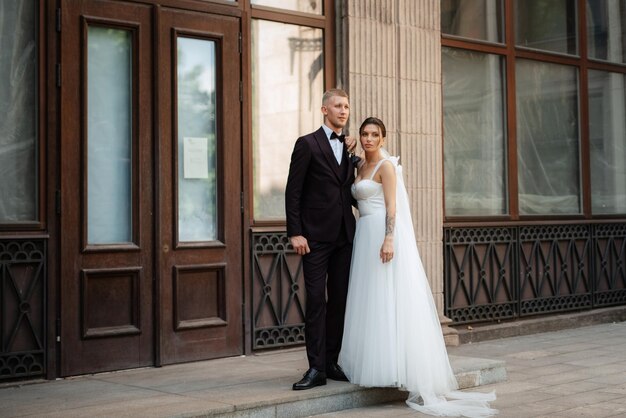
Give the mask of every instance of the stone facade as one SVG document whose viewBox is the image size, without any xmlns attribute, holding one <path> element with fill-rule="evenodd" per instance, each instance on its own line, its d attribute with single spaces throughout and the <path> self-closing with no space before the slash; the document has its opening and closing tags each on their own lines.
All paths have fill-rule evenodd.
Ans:
<svg viewBox="0 0 626 418">
<path fill-rule="evenodd" d="M 338 3 L 338 77 L 342 86 L 350 93 L 352 106 L 350 132 L 355 135 L 362 120 L 370 115 L 383 119 L 388 131 L 387 148 L 391 154 L 400 156 L 410 200 L 417 242 L 439 313 L 443 314 L 443 253 L 442 242 L 443 220 L 443 180 L 441 74 L 440 5 L 438 0 L 350 0 Z"/>
</svg>

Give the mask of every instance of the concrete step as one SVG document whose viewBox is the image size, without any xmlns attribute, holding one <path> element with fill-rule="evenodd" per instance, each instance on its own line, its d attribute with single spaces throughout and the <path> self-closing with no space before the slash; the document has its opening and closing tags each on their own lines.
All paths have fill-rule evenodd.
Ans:
<svg viewBox="0 0 626 418">
<path fill-rule="evenodd" d="M 304 391 L 291 391 L 282 389 L 266 399 L 243 399 L 233 403 L 232 407 L 227 409 L 207 411 L 197 415 L 184 415 L 188 417 L 214 416 L 234 418 L 261 417 L 276 418 L 280 417 L 289 418 L 303 417 L 374 405 L 406 399 L 407 393 L 394 388 L 365 388 L 347 383 L 328 380 L 328 385 Z M 458 381 L 460 389 L 475 388 L 484 385 L 506 381 L 506 370 L 504 361 L 464 357 L 449 356 Z"/>
<path fill-rule="evenodd" d="M 22 382 L 0 389 L 0 416 L 44 417 L 227 417 L 232 418 L 255 417 L 303 417 L 405 399 L 408 393 L 391 388 L 364 388 L 345 382 L 328 381 L 327 385 L 304 391 L 293 391 L 290 386 L 302 376 L 307 367 L 306 353 L 303 348 L 297 348 L 222 359 L 166 366 L 158 368 L 147 368 L 96 374 L 30 384 Z M 452 366 L 462 389 L 500 382 L 506 380 L 505 361 L 456 356 L 450 356 Z"/>
</svg>

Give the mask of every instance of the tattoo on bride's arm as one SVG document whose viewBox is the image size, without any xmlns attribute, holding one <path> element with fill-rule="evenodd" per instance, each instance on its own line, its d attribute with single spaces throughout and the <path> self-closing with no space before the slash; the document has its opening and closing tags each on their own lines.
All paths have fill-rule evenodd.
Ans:
<svg viewBox="0 0 626 418">
<path fill-rule="evenodd" d="M 394 231 L 395 227 L 395 215 L 391 216 L 387 214 L 386 216 L 385 223 L 386 226 L 385 231 L 385 236 L 393 236 Z"/>
</svg>

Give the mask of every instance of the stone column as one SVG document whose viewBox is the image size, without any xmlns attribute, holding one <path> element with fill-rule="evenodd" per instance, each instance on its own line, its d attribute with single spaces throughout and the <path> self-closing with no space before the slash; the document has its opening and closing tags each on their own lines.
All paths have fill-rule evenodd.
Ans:
<svg viewBox="0 0 626 418">
<path fill-rule="evenodd" d="M 384 121 L 388 129 L 387 148 L 392 155 L 398 155 L 404 168 L 405 180 L 409 195 L 417 242 L 448 343 L 455 344 L 455 333 L 446 327 L 449 320 L 443 316 L 443 259 L 442 236 L 443 232 L 442 137 L 440 0 L 338 0 L 338 7 L 340 47 L 338 57 L 339 79 L 350 94 L 352 106 L 350 128 L 351 135 L 357 135 L 359 123 L 367 116 L 376 116 Z"/>
</svg>

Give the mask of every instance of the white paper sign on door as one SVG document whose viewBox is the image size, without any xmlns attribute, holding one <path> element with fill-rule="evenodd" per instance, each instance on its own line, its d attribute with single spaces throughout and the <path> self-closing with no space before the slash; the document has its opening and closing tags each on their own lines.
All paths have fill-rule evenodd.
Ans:
<svg viewBox="0 0 626 418">
<path fill-rule="evenodd" d="M 204 137 L 185 137 L 183 142 L 184 146 L 184 179 L 203 179 L 208 178 L 208 138 Z"/>
</svg>

